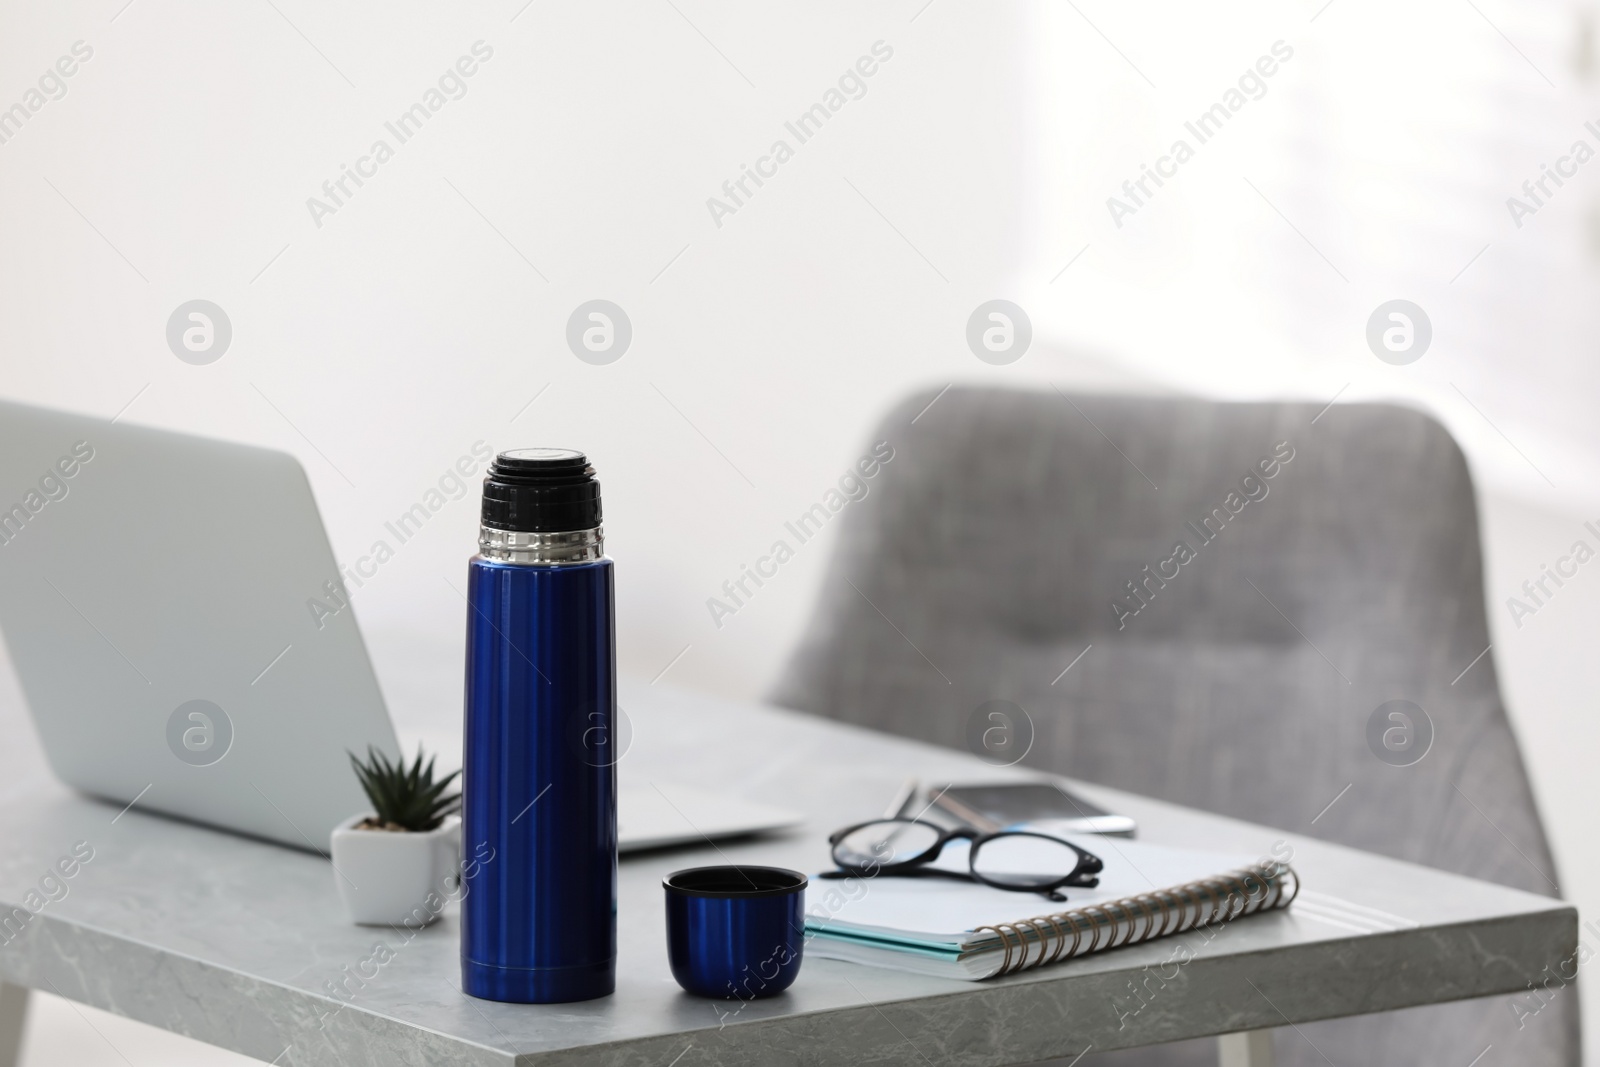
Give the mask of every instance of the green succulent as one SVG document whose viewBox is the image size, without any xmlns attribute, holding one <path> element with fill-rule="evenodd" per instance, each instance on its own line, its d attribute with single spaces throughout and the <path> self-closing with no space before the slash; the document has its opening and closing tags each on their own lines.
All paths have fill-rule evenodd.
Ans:
<svg viewBox="0 0 1600 1067">
<path fill-rule="evenodd" d="M 460 792 L 445 795 L 445 791 L 461 771 L 455 771 L 438 781 L 434 782 L 434 757 L 430 757 L 424 767 L 420 746 L 415 760 L 408 768 L 403 757 L 393 763 L 380 751 L 369 745 L 367 761 L 363 762 L 353 753 L 349 753 L 352 766 L 374 810 L 374 816 L 362 824 L 364 828 L 425 832 L 437 828 L 446 816 L 459 810 Z"/>
</svg>

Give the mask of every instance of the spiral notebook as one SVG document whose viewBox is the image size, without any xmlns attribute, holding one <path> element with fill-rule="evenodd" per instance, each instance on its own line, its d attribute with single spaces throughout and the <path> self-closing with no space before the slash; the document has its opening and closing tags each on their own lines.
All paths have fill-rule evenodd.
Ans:
<svg viewBox="0 0 1600 1067">
<path fill-rule="evenodd" d="M 1051 902 L 1042 895 L 1010 892 L 955 879 L 886 877 L 813 880 L 807 894 L 807 954 L 935 976 L 976 981 L 1287 907 L 1299 892 L 1299 879 L 1289 866 L 1273 861 L 1093 836 L 1063 835 L 1105 861 L 1098 888 L 1065 890 L 1066 902 Z M 949 870 L 967 870 L 965 843 L 952 842 L 936 865 Z"/>
</svg>

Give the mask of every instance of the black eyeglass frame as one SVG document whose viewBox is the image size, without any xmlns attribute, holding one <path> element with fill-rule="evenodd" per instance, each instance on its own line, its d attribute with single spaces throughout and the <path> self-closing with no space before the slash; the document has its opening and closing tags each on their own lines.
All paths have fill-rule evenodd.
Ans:
<svg viewBox="0 0 1600 1067">
<path fill-rule="evenodd" d="M 931 875 L 967 878 L 994 888 L 1008 891 L 1041 893 L 1053 900 L 1065 899 L 1058 891 L 1063 888 L 1095 888 L 1104 865 L 1099 857 L 1060 837 L 1035 831 L 1005 830 L 987 833 L 968 828 L 948 829 L 915 819 L 897 818 L 880 818 L 857 823 L 829 835 L 830 854 L 841 875 L 868 877 L 880 875 Z M 1078 859 L 1071 872 L 1053 882 L 1028 885 L 1020 885 L 991 879 L 978 872 L 975 867 L 977 857 L 983 845 L 996 838 L 1035 837 L 1068 846 Z M 842 862 L 837 854 L 839 843 L 849 836 L 871 826 L 890 824 L 925 827 L 938 831 L 938 837 L 930 846 L 913 857 L 891 863 L 851 864 Z M 970 840 L 968 875 L 927 867 L 952 840 Z"/>
</svg>

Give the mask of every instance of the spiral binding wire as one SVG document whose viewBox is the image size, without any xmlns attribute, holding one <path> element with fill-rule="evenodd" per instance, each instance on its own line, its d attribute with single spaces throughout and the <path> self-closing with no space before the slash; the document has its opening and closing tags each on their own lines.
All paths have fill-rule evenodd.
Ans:
<svg viewBox="0 0 1600 1067">
<path fill-rule="evenodd" d="M 1114 901 L 1012 922 L 977 927 L 974 932 L 991 931 L 999 938 L 1004 952 L 1003 961 L 993 977 L 1220 923 L 1263 911 L 1288 907 L 1298 894 L 1301 885 L 1294 870 L 1285 864 L 1255 864 L 1216 877 Z M 1068 926 L 1073 937 L 1070 949 L 1066 948 Z M 1038 955 L 1030 961 L 1031 949 L 1037 943 Z"/>
</svg>

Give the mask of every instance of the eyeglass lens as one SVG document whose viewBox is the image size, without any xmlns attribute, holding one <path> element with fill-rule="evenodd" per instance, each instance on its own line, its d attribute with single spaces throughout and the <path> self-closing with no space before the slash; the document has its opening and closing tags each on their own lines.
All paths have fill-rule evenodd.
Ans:
<svg viewBox="0 0 1600 1067">
<path fill-rule="evenodd" d="M 933 825 L 907 820 L 882 820 L 858 828 L 839 840 L 833 847 L 834 861 L 842 866 L 857 867 L 903 863 L 925 852 L 937 842 L 941 832 Z"/>
<path fill-rule="evenodd" d="M 1030 834 L 1003 834 L 984 841 L 976 850 L 971 861 L 972 872 L 995 884 L 1019 888 L 1032 888 L 1053 885 L 1073 872 L 1079 864 L 1078 854 L 1065 842 Z"/>
</svg>

